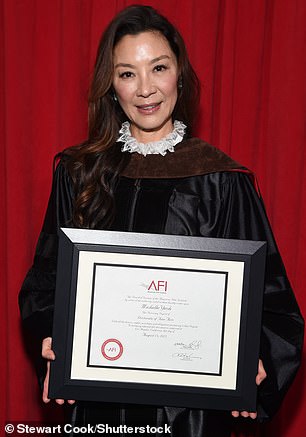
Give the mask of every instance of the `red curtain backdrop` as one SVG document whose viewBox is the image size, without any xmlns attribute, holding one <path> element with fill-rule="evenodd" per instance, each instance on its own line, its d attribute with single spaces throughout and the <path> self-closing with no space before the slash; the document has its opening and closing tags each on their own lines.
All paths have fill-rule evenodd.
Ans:
<svg viewBox="0 0 306 437">
<path fill-rule="evenodd" d="M 50 189 L 53 157 L 56 152 L 86 138 L 87 92 L 99 37 L 106 25 L 116 12 L 135 1 L 109 0 L 2 0 L 0 4 L 0 77 L 1 83 L 0 106 L 3 111 L 0 128 L 1 142 L 1 285 L 1 403 L 0 408 L 1 422 L 37 420 L 42 421 L 49 417 L 60 415 L 60 407 L 42 406 L 35 376 L 23 345 L 17 301 L 19 287 L 32 260 Z M 202 82 L 201 110 L 197 132 L 199 136 L 216 145 L 256 173 L 280 250 L 302 311 L 306 315 L 305 256 L 306 187 L 304 167 L 305 161 L 306 63 L 305 44 L 306 2 L 302 0 L 157 0 L 141 2 L 137 3 L 149 4 L 157 8 L 178 26 L 185 39 L 192 62 Z M 302 368 L 277 417 L 269 424 L 262 427 L 244 425 L 244 431 L 235 432 L 237 436 L 299 437 L 305 433 L 306 401 L 303 376 L 305 371 Z"/>
</svg>

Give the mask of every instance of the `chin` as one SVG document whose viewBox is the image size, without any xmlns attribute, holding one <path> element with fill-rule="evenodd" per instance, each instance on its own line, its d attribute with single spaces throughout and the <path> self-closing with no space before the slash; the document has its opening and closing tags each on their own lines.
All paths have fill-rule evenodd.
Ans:
<svg viewBox="0 0 306 437">
<path fill-rule="evenodd" d="M 163 130 L 168 123 L 169 123 L 170 132 L 172 128 L 172 122 L 171 115 L 169 118 L 161 120 L 149 120 L 138 122 L 138 120 L 132 121 L 132 125 L 134 125 L 136 129 L 139 129 L 145 132 L 158 132 L 159 130 Z"/>
</svg>

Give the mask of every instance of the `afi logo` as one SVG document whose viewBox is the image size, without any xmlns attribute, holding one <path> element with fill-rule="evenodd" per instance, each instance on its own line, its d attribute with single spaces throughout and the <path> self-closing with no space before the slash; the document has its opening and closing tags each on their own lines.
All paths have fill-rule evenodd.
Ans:
<svg viewBox="0 0 306 437">
<path fill-rule="evenodd" d="M 152 291 L 165 292 L 167 291 L 167 281 L 164 281 L 160 280 L 156 281 L 152 280 L 148 288 L 148 291 Z"/>
</svg>

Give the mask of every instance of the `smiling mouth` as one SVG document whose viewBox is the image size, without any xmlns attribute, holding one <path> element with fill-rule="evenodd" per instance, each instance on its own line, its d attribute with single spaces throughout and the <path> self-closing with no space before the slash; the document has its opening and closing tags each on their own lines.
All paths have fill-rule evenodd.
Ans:
<svg viewBox="0 0 306 437">
<path fill-rule="evenodd" d="M 162 102 L 158 102 L 158 103 L 147 104 L 143 105 L 138 105 L 136 106 L 139 111 L 143 113 L 151 113 L 157 111 L 159 109 Z"/>
</svg>

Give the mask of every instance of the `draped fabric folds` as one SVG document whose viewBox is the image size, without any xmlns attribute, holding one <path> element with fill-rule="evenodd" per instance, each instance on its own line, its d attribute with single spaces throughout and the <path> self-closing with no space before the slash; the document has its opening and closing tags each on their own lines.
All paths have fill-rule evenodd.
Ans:
<svg viewBox="0 0 306 437">
<path fill-rule="evenodd" d="M 1 272 L 1 342 L 3 351 L 0 374 L 2 388 L 0 422 L 44 421 L 52 417 L 55 422 L 61 417 L 61 409 L 42 405 L 36 383 L 36 378 L 23 344 L 17 301 L 17 295 L 22 281 L 32 261 L 51 186 L 53 156 L 65 147 L 82 141 L 86 136 L 86 98 L 96 50 L 100 34 L 114 14 L 125 6 L 134 3 L 149 4 L 157 8 L 178 26 L 186 42 L 192 63 L 202 82 L 201 110 L 199 115 L 196 134 L 228 153 L 236 160 L 256 173 L 276 239 L 302 312 L 306 309 L 306 288 L 303 274 L 305 267 L 305 240 L 306 190 L 304 166 L 305 160 L 306 67 L 305 42 L 306 3 L 302 0 L 254 0 L 247 2 L 240 0 L 171 0 L 125 1 L 89 0 L 19 1 L 3 0 L 0 4 L 0 81 L 4 88 L 0 96 L 0 106 L 3 111 L 0 123 L 1 147 Z M 306 423 L 303 369 L 301 369 L 277 417 L 265 427 L 243 424 L 244 431 L 236 432 L 236 436 L 298 437 L 303 434 Z"/>
</svg>

